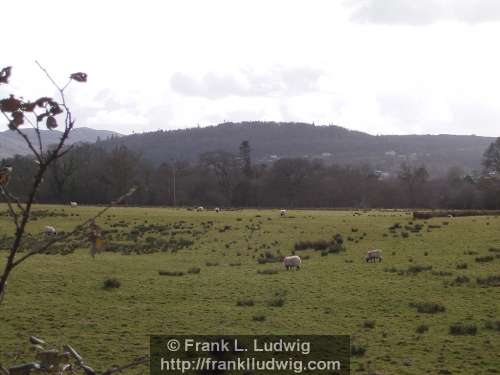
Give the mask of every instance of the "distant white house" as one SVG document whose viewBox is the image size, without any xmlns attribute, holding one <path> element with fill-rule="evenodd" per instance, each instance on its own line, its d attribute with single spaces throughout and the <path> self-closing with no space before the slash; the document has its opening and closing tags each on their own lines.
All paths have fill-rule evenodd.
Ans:
<svg viewBox="0 0 500 375">
<path fill-rule="evenodd" d="M 396 155 L 396 151 L 392 150 L 388 151 L 386 151 L 385 154 L 386 156 L 395 157 Z"/>
<path fill-rule="evenodd" d="M 387 172 L 380 170 L 376 170 L 372 173 L 380 180 L 384 180 L 387 179 L 391 177 L 391 174 L 388 172 Z"/>
</svg>

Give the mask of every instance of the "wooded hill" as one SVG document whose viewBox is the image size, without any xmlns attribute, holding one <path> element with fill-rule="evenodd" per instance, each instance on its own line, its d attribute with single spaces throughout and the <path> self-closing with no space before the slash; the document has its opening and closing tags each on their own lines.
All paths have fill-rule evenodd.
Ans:
<svg viewBox="0 0 500 375">
<path fill-rule="evenodd" d="M 11 157 L 15 155 L 25 155 L 30 153 L 29 147 L 21 136 L 16 132 L 9 130 L 0 132 L 0 159 Z M 81 143 L 94 143 L 99 139 L 104 140 L 111 137 L 118 136 L 120 135 L 116 132 L 105 130 L 98 130 L 86 127 L 76 127 L 72 132 L 66 144 Z M 41 130 L 41 136 L 44 145 L 48 146 L 57 142 L 62 133 L 57 130 Z M 35 145 L 37 143 L 35 130 L 27 128 L 22 130 Z"/>
<path fill-rule="evenodd" d="M 357 131 L 353 131 L 337 126 L 319 126 L 303 123 L 242 122 L 240 123 L 225 123 L 215 126 L 201 127 L 177 130 L 149 132 L 112 139 L 99 143 L 106 148 L 111 148 L 117 145 L 123 145 L 132 150 L 140 153 L 142 157 L 156 164 L 174 159 L 194 161 L 204 152 L 222 150 L 237 153 L 240 143 L 244 140 L 250 141 L 253 162 L 264 162 L 286 157 L 322 158 L 326 163 L 344 164 L 369 164 L 374 168 L 389 172 L 397 171 L 402 161 L 408 161 L 415 164 L 425 164 L 431 174 L 443 174 L 452 166 L 459 166 L 468 172 L 480 168 L 481 159 L 485 149 L 495 138 L 470 135 L 384 135 L 375 136 Z"/>
</svg>

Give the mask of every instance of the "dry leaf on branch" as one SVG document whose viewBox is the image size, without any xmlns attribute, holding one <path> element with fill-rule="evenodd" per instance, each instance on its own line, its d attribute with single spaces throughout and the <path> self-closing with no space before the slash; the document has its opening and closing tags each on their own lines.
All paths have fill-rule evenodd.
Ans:
<svg viewBox="0 0 500 375">
<path fill-rule="evenodd" d="M 0 100 L 0 110 L 3 112 L 14 112 L 20 110 L 23 103 L 12 95 L 11 94 L 9 98 Z"/>
<path fill-rule="evenodd" d="M 46 127 L 50 130 L 57 128 L 58 126 L 56 119 L 52 116 L 48 116 L 46 122 Z"/>
<path fill-rule="evenodd" d="M 11 69 L 13 69 L 9 66 L 4 68 L 0 71 L 0 83 L 8 84 L 8 80 L 11 74 Z"/>
<path fill-rule="evenodd" d="M 78 72 L 70 75 L 70 79 L 72 79 L 78 82 L 87 82 L 87 74 L 82 72 Z"/>
</svg>

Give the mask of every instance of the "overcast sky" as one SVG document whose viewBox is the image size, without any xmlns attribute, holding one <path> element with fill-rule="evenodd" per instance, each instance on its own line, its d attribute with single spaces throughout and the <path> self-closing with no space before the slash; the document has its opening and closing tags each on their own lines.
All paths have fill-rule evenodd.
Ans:
<svg viewBox="0 0 500 375">
<path fill-rule="evenodd" d="M 0 88 L 1 97 L 13 92 L 30 97 L 53 94 L 52 88 L 34 63 L 37 58 L 60 82 L 65 83 L 70 72 L 83 71 L 89 74 L 88 84 L 72 84 L 67 91 L 79 125 L 127 133 L 210 125 L 226 121 L 260 120 L 313 122 L 317 124 L 334 124 L 374 134 L 443 133 L 500 136 L 500 0 L 262 0 L 74 1 L 24 0 L 3 2 L 0 66 L 13 65 L 11 85 Z M 5 123 L 0 123 L 0 130 L 6 129 Z"/>
</svg>

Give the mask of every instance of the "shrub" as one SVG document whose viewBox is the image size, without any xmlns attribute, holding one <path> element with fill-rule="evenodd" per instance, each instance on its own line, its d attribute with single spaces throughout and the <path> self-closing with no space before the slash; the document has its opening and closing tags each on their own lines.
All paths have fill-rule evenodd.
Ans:
<svg viewBox="0 0 500 375">
<path fill-rule="evenodd" d="M 475 260 L 477 262 L 490 262 L 494 260 L 494 257 L 489 255 L 488 256 L 476 257 Z"/>
<path fill-rule="evenodd" d="M 496 248 L 492 247 L 488 249 L 489 252 L 500 253 L 500 248 Z"/>
<path fill-rule="evenodd" d="M 201 269 L 198 267 L 193 267 L 189 269 L 188 269 L 187 273 L 192 274 L 196 274 L 200 273 Z"/>
<path fill-rule="evenodd" d="M 477 331 L 477 326 L 474 324 L 464 324 L 459 322 L 451 325 L 450 324 L 449 333 L 452 335 L 476 335 Z"/>
<path fill-rule="evenodd" d="M 351 355 L 355 357 L 356 356 L 361 357 L 359 356 L 363 356 L 366 352 L 366 348 L 359 345 L 352 345 L 351 348 Z"/>
<path fill-rule="evenodd" d="M 206 264 L 206 266 L 210 267 L 213 266 L 211 267 L 215 266 L 217 266 L 220 264 L 217 262 L 213 262 L 207 261 Z"/>
<path fill-rule="evenodd" d="M 389 230 L 393 230 L 391 231 L 398 229 L 402 228 L 401 227 L 400 223 L 397 223 L 393 224 L 390 228 L 389 226 Z"/>
<path fill-rule="evenodd" d="M 432 270 L 433 267 L 432 266 L 422 265 L 411 265 L 413 266 L 409 266 L 406 271 L 407 274 L 417 274 L 421 272 L 426 271 Z"/>
<path fill-rule="evenodd" d="M 254 315 L 252 318 L 253 322 L 254 321 L 262 322 L 266 320 L 266 316 L 262 314 L 258 314 L 260 315 Z"/>
<path fill-rule="evenodd" d="M 241 266 L 242 263 L 241 262 L 238 262 L 234 263 L 229 263 L 229 266 Z"/>
<path fill-rule="evenodd" d="M 103 289 L 107 289 L 106 290 L 118 288 L 121 286 L 121 282 L 118 279 L 114 278 L 108 278 L 104 280 L 103 285 Z"/>
<path fill-rule="evenodd" d="M 262 270 L 258 270 L 257 273 L 260 274 L 266 275 L 277 274 L 279 271 L 275 269 L 266 269 Z"/>
<path fill-rule="evenodd" d="M 282 257 L 278 255 L 273 254 L 271 251 L 265 251 L 260 257 L 257 261 L 260 264 L 273 263 L 277 263 L 282 261 Z"/>
<path fill-rule="evenodd" d="M 420 302 L 416 303 L 410 303 L 409 306 L 417 309 L 417 312 L 422 313 L 433 314 L 445 311 L 445 307 L 442 305 L 437 303 L 425 302 Z"/>
<path fill-rule="evenodd" d="M 500 332 L 500 320 L 496 320 L 498 321 L 487 321 L 485 324 L 485 328 L 488 329 L 498 331 Z"/>
<path fill-rule="evenodd" d="M 184 274 L 184 272 L 180 271 L 164 271 L 160 270 L 159 273 L 159 275 L 164 276 L 183 276 Z"/>
<path fill-rule="evenodd" d="M 284 306 L 285 302 L 286 302 L 285 298 L 282 297 L 278 297 L 273 299 L 268 302 L 268 306 L 273 307 L 280 307 Z"/>
<path fill-rule="evenodd" d="M 422 324 L 420 325 L 416 328 L 416 333 L 421 334 L 422 334 L 428 331 L 429 329 L 428 325 Z"/>
<path fill-rule="evenodd" d="M 238 306 L 243 307 L 254 306 L 254 301 L 251 299 L 239 299 L 236 304 Z"/>
<path fill-rule="evenodd" d="M 409 233 L 407 232 L 401 232 L 401 236 L 404 238 L 408 238 L 409 237 Z"/>
<path fill-rule="evenodd" d="M 467 250 L 469 251 L 465 251 L 464 254 L 467 255 L 476 255 L 479 253 L 475 251 Z"/>
<path fill-rule="evenodd" d="M 455 284 L 460 284 L 469 283 L 470 281 L 470 280 L 467 276 L 463 275 L 465 276 L 457 276 L 454 281 Z"/>
<path fill-rule="evenodd" d="M 444 277 L 447 276 L 451 276 L 452 274 L 451 272 L 445 271 L 432 271 L 432 275 L 436 276 L 440 276 Z"/>
<path fill-rule="evenodd" d="M 388 268 L 384 268 L 384 272 L 394 273 L 399 272 L 400 272 L 397 268 L 393 266 L 393 267 Z"/>
<path fill-rule="evenodd" d="M 500 286 L 500 275 L 493 275 L 483 278 L 477 278 L 477 282 L 479 285 L 492 286 Z"/>
<path fill-rule="evenodd" d="M 468 267 L 467 263 L 460 263 L 458 264 L 457 264 L 456 268 L 459 269 L 467 269 Z"/>
<path fill-rule="evenodd" d="M 364 328 L 373 329 L 375 326 L 376 322 L 373 320 L 368 320 L 364 322 L 363 325 Z"/>
<path fill-rule="evenodd" d="M 343 238 L 340 234 L 336 234 L 333 239 L 329 240 L 318 240 L 310 241 L 312 240 L 300 241 L 296 242 L 293 249 L 297 251 L 301 250 L 312 249 L 319 251 L 327 251 L 333 253 L 337 253 L 344 250 L 343 245 Z"/>
</svg>

